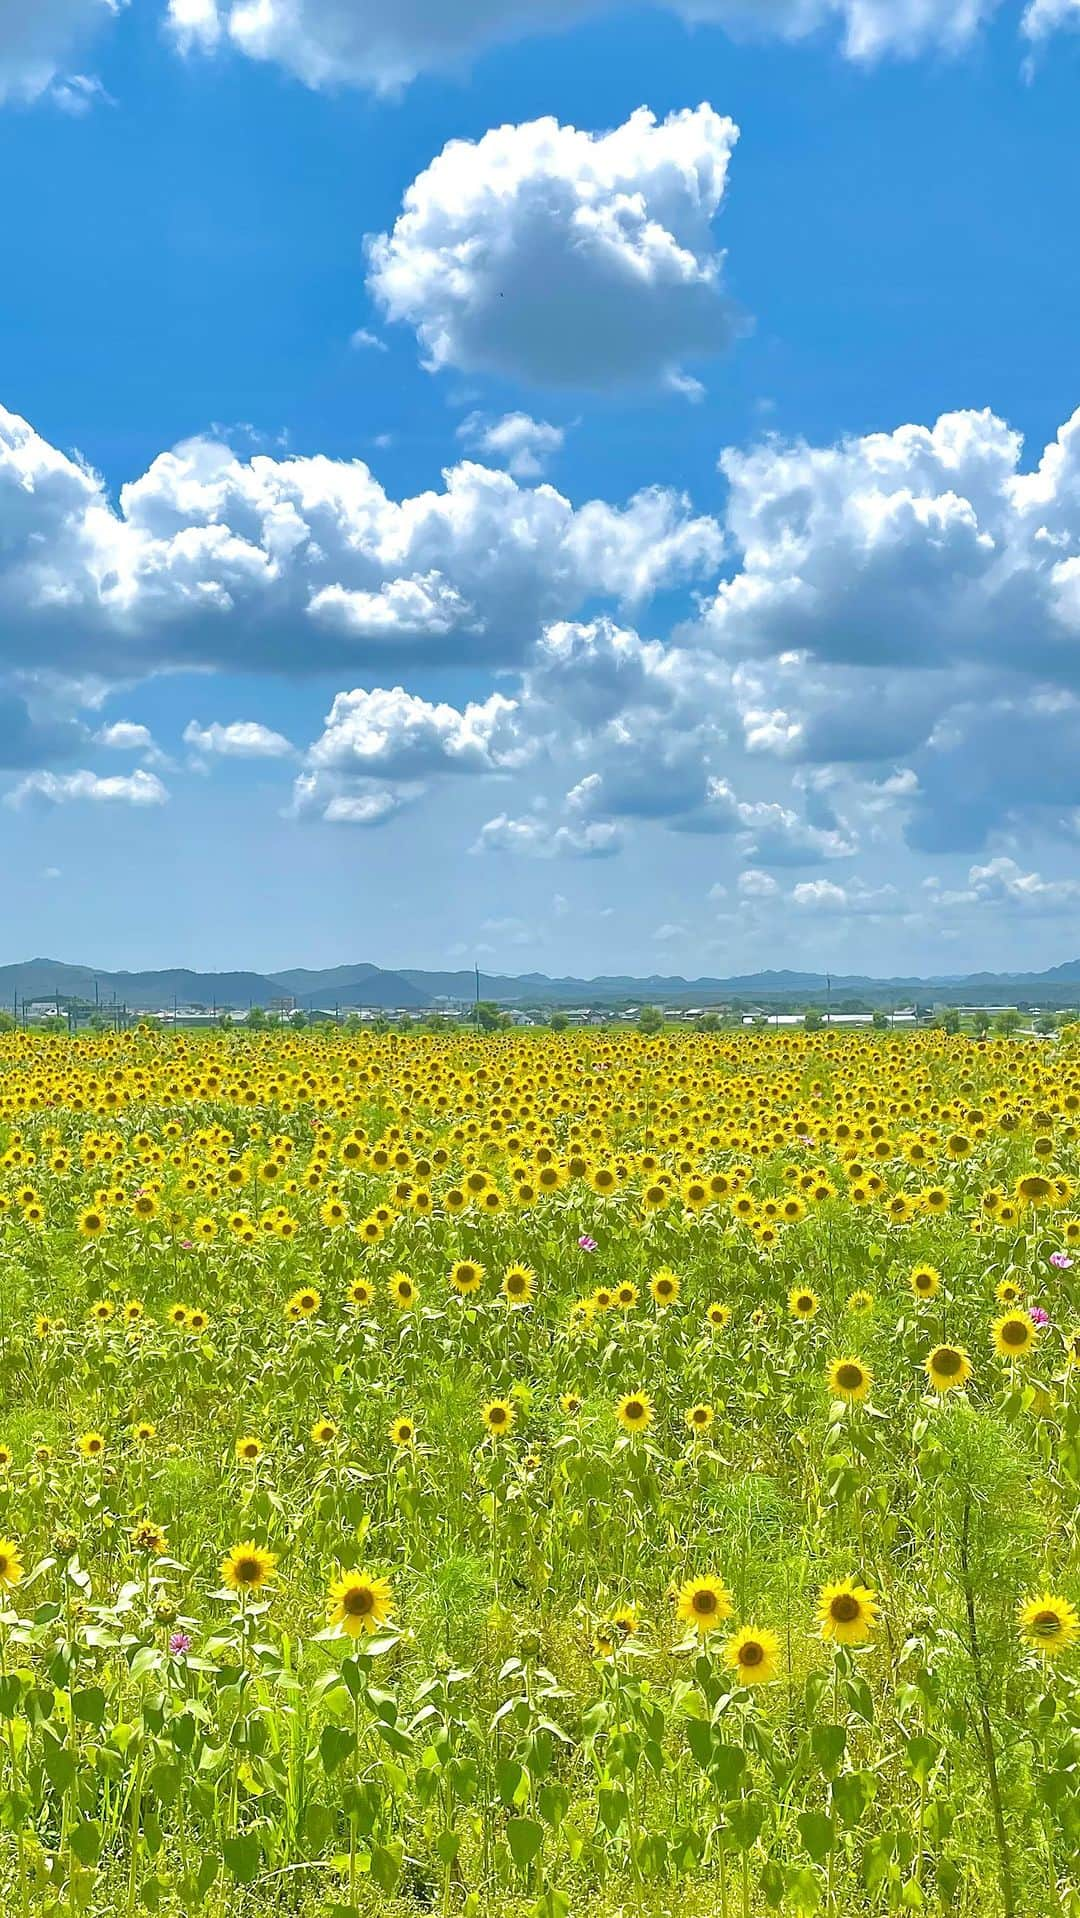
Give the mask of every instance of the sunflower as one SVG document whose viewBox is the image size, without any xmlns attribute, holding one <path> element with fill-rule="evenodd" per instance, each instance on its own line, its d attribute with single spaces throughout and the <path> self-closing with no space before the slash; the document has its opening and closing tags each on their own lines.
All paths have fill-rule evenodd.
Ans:
<svg viewBox="0 0 1080 1918">
<path fill-rule="evenodd" d="M 15 1542 L 7 1538 L 0 1538 L 0 1587 L 10 1589 L 19 1584 L 24 1576 L 24 1567 L 20 1546 Z"/>
<path fill-rule="evenodd" d="M 1080 1366 L 1080 1326 L 1068 1332 L 1066 1339 L 1066 1347 L 1068 1362 L 1071 1366 Z"/>
<path fill-rule="evenodd" d="M 723 1330 L 730 1322 L 732 1314 L 731 1307 L 723 1302 L 716 1301 L 707 1306 L 706 1317 L 709 1324 L 714 1330 Z"/>
<path fill-rule="evenodd" d="M 730 1637 L 723 1646 L 725 1662 L 744 1685 L 752 1686 L 769 1682 L 777 1676 L 780 1663 L 780 1640 L 771 1630 L 745 1626 Z"/>
<path fill-rule="evenodd" d="M 593 1294 L 590 1303 L 594 1310 L 604 1312 L 610 1310 L 614 1303 L 614 1294 L 609 1288 L 601 1286 Z"/>
<path fill-rule="evenodd" d="M 868 1642 L 877 1620 L 877 1600 L 875 1592 L 849 1578 L 826 1586 L 820 1592 L 818 1617 L 822 1637 L 841 1645 L 854 1646 Z"/>
<path fill-rule="evenodd" d="M 715 1416 L 713 1406 L 704 1403 L 695 1405 L 687 1410 L 684 1416 L 687 1427 L 695 1435 L 704 1434 L 712 1424 Z"/>
<path fill-rule="evenodd" d="M 569 1417 L 576 1417 L 580 1411 L 582 1402 L 580 1397 L 576 1393 L 568 1392 L 561 1395 L 560 1404 L 563 1413 Z"/>
<path fill-rule="evenodd" d="M 78 1232 L 83 1238 L 90 1239 L 98 1236 L 105 1230 L 106 1220 L 103 1211 L 94 1206 L 83 1211 L 79 1216 L 77 1223 Z"/>
<path fill-rule="evenodd" d="M 1031 1206 L 1040 1207 L 1051 1202 L 1055 1196 L 1053 1181 L 1043 1173 L 1031 1172 L 1021 1177 L 1017 1182 L 1015 1189 L 1018 1199 Z"/>
<path fill-rule="evenodd" d="M 347 1299 L 354 1307 L 361 1308 L 366 1306 L 370 1303 L 372 1296 L 372 1288 L 366 1280 L 359 1278 L 352 1281 L 347 1289 Z"/>
<path fill-rule="evenodd" d="M 1074 1606 L 1067 1600 L 1047 1593 L 1030 1598 L 1021 1605 L 1018 1615 L 1019 1628 L 1022 1639 L 1045 1658 L 1054 1658 L 1069 1649 L 1080 1633 L 1080 1619 Z"/>
<path fill-rule="evenodd" d="M 819 1299 L 813 1291 L 806 1287 L 794 1286 L 789 1293 L 788 1303 L 791 1314 L 802 1321 L 810 1321 L 819 1309 Z"/>
<path fill-rule="evenodd" d="M 1038 1330 L 1026 1313 L 1019 1311 L 1013 1311 L 1004 1314 L 994 1321 L 992 1328 L 993 1343 L 1000 1356 L 1015 1359 L 1026 1357 L 1034 1348 L 1038 1341 Z"/>
<path fill-rule="evenodd" d="M 489 1434 L 494 1437 L 506 1435 L 511 1429 L 515 1421 L 515 1410 L 512 1404 L 504 1399 L 496 1399 L 485 1405 L 482 1411 L 482 1420 Z"/>
<path fill-rule="evenodd" d="M 460 1296 L 472 1295 L 479 1291 L 485 1275 L 485 1268 L 476 1261 L 466 1260 L 458 1260 L 452 1267 L 450 1273 L 450 1283 Z"/>
<path fill-rule="evenodd" d="M 394 1610 L 389 1580 L 364 1571 L 343 1573 L 330 1585 L 330 1623 L 352 1638 L 373 1632 L 390 1617 Z"/>
<path fill-rule="evenodd" d="M 253 1435 L 244 1435 L 236 1441 L 235 1452 L 237 1459 L 246 1464 L 255 1464 L 262 1455 L 263 1447 L 258 1438 Z"/>
<path fill-rule="evenodd" d="M 529 1266 L 514 1264 L 506 1268 L 502 1282 L 502 1293 L 509 1302 L 515 1304 L 527 1304 L 532 1298 L 535 1286 L 535 1273 Z"/>
<path fill-rule="evenodd" d="M 961 1347 L 940 1344 L 931 1351 L 924 1362 L 927 1375 L 933 1388 L 943 1394 L 965 1385 L 972 1375 L 972 1369 L 967 1354 Z"/>
<path fill-rule="evenodd" d="M 909 1278 L 909 1283 L 914 1294 L 919 1298 L 928 1299 L 936 1295 L 940 1286 L 940 1275 L 936 1269 L 929 1265 L 918 1265 L 912 1269 Z"/>
<path fill-rule="evenodd" d="M 85 1459 L 98 1459 L 103 1456 L 106 1448 L 105 1438 L 100 1434 L 92 1431 L 81 1435 L 77 1441 L 77 1449 Z"/>
<path fill-rule="evenodd" d="M 91 1309 L 90 1318 L 100 1324 L 107 1323 L 114 1315 L 116 1307 L 111 1299 L 103 1298 L 95 1303 Z"/>
<path fill-rule="evenodd" d="M 864 1288 L 859 1288 L 850 1294 L 846 1302 L 846 1310 L 854 1316 L 865 1316 L 873 1310 L 874 1302 L 873 1294 Z"/>
<path fill-rule="evenodd" d="M 223 1583 L 231 1590 L 245 1593 L 255 1591 L 271 1579 L 278 1561 L 277 1555 L 249 1541 L 233 1547 L 222 1562 L 220 1569 Z"/>
<path fill-rule="evenodd" d="M 162 1527 L 152 1521 L 144 1520 L 137 1524 L 131 1532 L 131 1542 L 136 1549 L 152 1556 L 165 1554 L 167 1546 L 166 1533 Z"/>
<path fill-rule="evenodd" d="M 656 1304 L 662 1308 L 668 1307 L 677 1300 L 681 1283 L 678 1275 L 668 1268 L 663 1268 L 653 1276 L 650 1282 L 650 1291 Z"/>
<path fill-rule="evenodd" d="M 136 1443 L 143 1444 L 150 1442 L 156 1435 L 156 1426 L 148 1420 L 139 1420 L 132 1425 L 132 1436 Z"/>
<path fill-rule="evenodd" d="M 638 1289 L 631 1281 L 624 1281 L 615 1289 L 614 1302 L 617 1308 L 624 1312 L 631 1310 L 637 1302 L 638 1296 Z"/>
<path fill-rule="evenodd" d="M 633 1435 L 644 1431 L 653 1421 L 653 1411 L 650 1399 L 643 1391 L 623 1396 L 618 1402 L 616 1408 L 616 1415 L 624 1430 Z"/>
<path fill-rule="evenodd" d="M 858 1358 L 833 1359 L 828 1366 L 828 1379 L 830 1390 L 835 1397 L 851 1402 L 861 1401 L 867 1399 L 873 1380 L 873 1375 L 869 1368 Z"/>
<path fill-rule="evenodd" d="M 611 1613 L 610 1624 L 624 1640 L 636 1635 L 640 1628 L 640 1621 L 636 1607 L 627 1603 L 619 1606 Z"/>
<path fill-rule="evenodd" d="M 409 1275 L 399 1271 L 393 1274 L 388 1282 L 388 1293 L 395 1306 L 402 1311 L 410 1310 L 416 1302 L 417 1290 L 414 1282 Z"/>
<path fill-rule="evenodd" d="M 399 1416 L 392 1420 L 389 1429 L 389 1436 L 394 1444 L 400 1448 L 409 1448 L 415 1443 L 416 1429 L 415 1421 L 406 1416 Z"/>
<path fill-rule="evenodd" d="M 314 1287 L 303 1287 L 296 1291 L 289 1300 L 286 1308 L 287 1316 L 305 1318 L 310 1317 L 317 1312 L 321 1304 L 321 1295 Z"/>
<path fill-rule="evenodd" d="M 717 1629 L 732 1615 L 733 1605 L 729 1592 L 720 1579 L 707 1575 L 690 1579 L 683 1584 L 676 1595 L 676 1615 L 679 1620 L 694 1626 L 700 1634 L 705 1635 Z"/>
<path fill-rule="evenodd" d="M 313 1424 L 310 1430 L 310 1436 L 313 1442 L 320 1447 L 326 1447 L 333 1443 L 338 1434 L 338 1428 L 334 1422 L 327 1418 L 318 1418 Z"/>
<path fill-rule="evenodd" d="M 188 1320 L 189 1308 L 181 1303 L 175 1303 L 166 1310 L 166 1320 L 169 1325 L 177 1329 L 183 1329 L 186 1325 Z"/>
<path fill-rule="evenodd" d="M 995 1295 L 997 1302 L 1007 1307 L 1015 1306 L 1022 1296 L 1022 1289 L 1016 1281 L 1008 1278 L 1003 1278 L 995 1288 Z"/>
</svg>

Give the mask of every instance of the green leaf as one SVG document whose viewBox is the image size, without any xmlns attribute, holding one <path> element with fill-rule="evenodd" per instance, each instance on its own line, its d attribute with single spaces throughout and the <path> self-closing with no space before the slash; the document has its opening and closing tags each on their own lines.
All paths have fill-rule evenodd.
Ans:
<svg viewBox="0 0 1080 1918">
<path fill-rule="evenodd" d="M 918 1734 L 909 1739 L 905 1748 L 905 1759 L 914 1781 L 922 1788 L 927 1784 L 929 1776 L 940 1756 L 943 1748 L 937 1738 L 924 1734 Z"/>
<path fill-rule="evenodd" d="M 321 1852 L 328 1843 L 334 1831 L 335 1823 L 334 1815 L 329 1807 L 317 1801 L 310 1801 L 306 1807 L 303 1820 L 304 1835 L 307 1844 L 313 1852 Z"/>
<path fill-rule="evenodd" d="M 53 1738 L 49 1737 L 44 1741 L 43 1760 L 47 1776 L 54 1789 L 61 1794 L 69 1790 L 77 1775 L 76 1761 L 68 1749 Z"/>
<path fill-rule="evenodd" d="M 800 1814 L 796 1822 L 806 1849 L 814 1861 L 819 1863 L 825 1859 L 835 1845 L 835 1827 L 832 1819 L 818 1811 L 808 1811 Z"/>
<path fill-rule="evenodd" d="M 830 1776 L 838 1771 L 846 1751 L 847 1735 L 845 1727 L 841 1725 L 819 1725 L 812 1728 L 811 1743 L 815 1758 L 821 1770 Z"/>
<path fill-rule="evenodd" d="M 240 1885 L 250 1885 L 258 1877 L 262 1862 L 261 1845 L 256 1834 L 247 1832 L 225 1840 L 222 1850 L 226 1868 Z"/>
<path fill-rule="evenodd" d="M 97 1820 L 85 1819 L 71 1829 L 68 1841 L 71 1849 L 80 1863 L 89 1868 L 96 1864 L 101 1851 L 102 1839 L 101 1825 Z"/>
<path fill-rule="evenodd" d="M 445 1829 L 437 1835 L 435 1842 L 435 1850 L 442 1863 L 447 1866 L 452 1865 L 456 1859 L 461 1846 L 461 1837 L 457 1832 L 451 1829 Z"/>
<path fill-rule="evenodd" d="M 98 1687 L 93 1687 L 73 1693 L 71 1701 L 72 1711 L 74 1716 L 79 1722 L 97 1727 L 103 1724 L 107 1707 L 106 1694 Z"/>
<path fill-rule="evenodd" d="M 355 1749 L 355 1739 L 353 1731 L 349 1728 L 328 1723 L 323 1729 L 320 1739 L 320 1755 L 324 1770 L 330 1776 Z"/>
<path fill-rule="evenodd" d="M 148 1775 L 147 1785 L 161 1804 L 168 1806 L 174 1804 L 180 1793 L 183 1783 L 183 1771 L 179 1765 L 163 1762 L 153 1767 Z"/>
<path fill-rule="evenodd" d="M 395 1891 L 401 1874 L 403 1854 L 403 1848 L 400 1841 L 396 1841 L 390 1846 L 376 1845 L 372 1847 L 370 1865 L 370 1874 L 374 1882 L 389 1895 Z"/>
<path fill-rule="evenodd" d="M 541 1849 L 544 1836 L 543 1826 L 536 1821 L 525 1817 L 517 1817 L 509 1820 L 507 1826 L 507 1839 L 514 1862 L 522 1870 L 527 1869 Z"/>
<path fill-rule="evenodd" d="M 714 1746 L 708 1769 L 711 1782 L 718 1793 L 724 1796 L 732 1796 L 738 1787 L 746 1765 L 745 1753 L 740 1747 L 721 1743 Z"/>
<path fill-rule="evenodd" d="M 537 1804 L 542 1818 L 553 1827 L 557 1828 L 565 1818 L 569 1805 L 569 1790 L 565 1785 L 554 1782 L 547 1782 L 538 1793 Z"/>
</svg>

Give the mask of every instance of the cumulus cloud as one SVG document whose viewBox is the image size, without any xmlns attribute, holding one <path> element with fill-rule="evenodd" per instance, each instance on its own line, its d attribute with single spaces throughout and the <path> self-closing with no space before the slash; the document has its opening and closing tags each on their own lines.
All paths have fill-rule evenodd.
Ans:
<svg viewBox="0 0 1080 1918">
<path fill-rule="evenodd" d="M 15 101 L 31 102 L 49 94 L 61 105 L 77 111 L 80 97 L 86 105 L 99 89 L 87 76 L 69 73 L 66 63 L 87 45 L 103 22 L 118 11 L 127 0 L 0 0 L 0 103 Z"/>
<path fill-rule="evenodd" d="M 251 721 L 238 721 L 225 724 L 214 722 L 203 728 L 193 719 L 184 729 L 183 740 L 195 753 L 209 757 L 251 759 L 288 757 L 295 749 L 286 737 L 259 722 Z"/>
<path fill-rule="evenodd" d="M 174 665 L 250 666 L 302 673 L 406 656 L 414 663 L 441 659 L 452 639 L 454 663 L 513 664 L 545 620 L 571 616 L 588 600 L 632 604 L 714 569 L 722 546 L 719 527 L 667 488 L 646 489 L 621 509 L 596 500 L 577 507 L 548 484 L 524 488 L 511 475 L 466 461 L 446 472 L 443 489 L 392 501 L 364 462 L 256 455 L 245 461 L 218 442 L 194 440 L 163 454 L 111 504 L 101 480 L 83 463 L 51 447 L 25 421 L 0 409 L 0 626 L 16 665 L 30 652 L 42 668 L 78 670 L 89 655 L 100 673 L 120 677 Z"/>
<path fill-rule="evenodd" d="M 471 414 L 458 428 L 458 436 L 470 450 L 503 465 L 517 478 L 539 478 L 553 457 L 561 450 L 565 439 L 565 430 L 519 411 L 492 420 L 479 413 Z"/>
<path fill-rule="evenodd" d="M 409 0 L 408 6 L 388 7 L 383 0 L 169 0 L 169 14 L 180 45 L 211 51 L 225 43 L 255 59 L 276 62 L 312 88 L 355 85 L 393 93 L 423 72 L 458 64 L 489 46 L 543 31 L 552 32 L 610 11 L 613 0 L 451 0 Z M 1003 0 L 660 0 L 687 23 L 715 24 L 737 35 L 802 40 L 823 29 L 838 33 L 847 56 L 867 62 L 888 54 L 910 56 L 932 48 L 958 50 L 994 15 Z M 1032 0 L 1030 14 L 1046 13 L 1049 27 L 1063 20 L 1070 0 Z"/>
<path fill-rule="evenodd" d="M 502 812 L 484 825 L 472 850 L 481 853 L 510 853 L 531 858 L 580 858 L 595 859 L 613 856 L 622 850 L 623 838 L 618 825 L 607 821 L 587 821 L 581 824 L 557 825 L 539 813 L 515 818 Z"/>
<path fill-rule="evenodd" d="M 155 743 L 149 728 L 142 724 L 129 721 L 116 721 L 101 727 L 94 735 L 94 743 L 110 750 L 134 752 L 145 752 L 154 750 Z"/>
<path fill-rule="evenodd" d="M 737 889 L 741 899 L 755 902 L 776 898 L 780 889 L 777 881 L 769 874 L 759 869 L 750 868 L 740 873 L 737 884 Z"/>
<path fill-rule="evenodd" d="M 548 119 L 492 129 L 477 142 L 452 140 L 410 187 L 393 231 L 369 240 L 369 288 L 388 319 L 414 327 L 429 368 L 491 373 L 552 387 L 599 387 L 678 380 L 683 360 L 720 353 L 730 344 L 739 322 L 723 287 L 724 256 L 716 248 L 711 226 L 722 201 L 738 128 L 705 104 L 658 121 L 643 107 L 612 132 L 596 135 Z"/>
<path fill-rule="evenodd" d="M 124 804 L 136 807 L 160 806 L 168 801 L 169 793 L 157 776 L 139 768 L 132 775 L 100 777 L 86 770 L 61 775 L 46 771 L 32 772 L 5 796 L 5 803 L 16 809 L 33 802 L 56 806 L 77 801 Z"/>
<path fill-rule="evenodd" d="M 902 910 L 901 897 L 896 887 L 889 883 L 876 887 L 870 886 L 860 879 L 855 879 L 845 886 L 826 879 L 801 882 L 794 886 L 790 896 L 794 905 L 801 910 L 845 915 L 857 913 L 876 915 Z"/>
<path fill-rule="evenodd" d="M 418 778 L 438 772 L 481 773 L 521 766 L 531 749 L 516 727 L 517 703 L 498 694 L 459 710 L 448 703 L 432 703 L 398 688 L 339 692 L 327 717 L 324 732 L 309 750 L 309 763 L 318 770 L 399 778 Z"/>
</svg>

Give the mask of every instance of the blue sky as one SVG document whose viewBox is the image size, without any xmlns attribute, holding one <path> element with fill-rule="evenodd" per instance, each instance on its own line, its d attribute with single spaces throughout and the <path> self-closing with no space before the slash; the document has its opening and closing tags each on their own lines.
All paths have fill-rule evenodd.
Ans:
<svg viewBox="0 0 1080 1918">
<path fill-rule="evenodd" d="M 6 297 L 0 304 L 0 800 L 11 959 L 37 952 L 104 965 L 481 964 L 489 970 L 714 972 L 796 963 L 881 972 L 1053 964 L 1080 951 L 1080 692 L 1080 428 L 1076 377 L 1079 4 L 932 0 L 775 0 L 753 41 L 734 0 L 640 9 L 565 0 L 560 28 L 538 35 L 534 0 L 460 0 L 452 48 L 432 0 L 399 9 L 391 48 L 363 29 L 374 0 L 171 0 L 46 0 L 29 30 L 21 6 L 0 0 L 0 160 Z"/>
</svg>

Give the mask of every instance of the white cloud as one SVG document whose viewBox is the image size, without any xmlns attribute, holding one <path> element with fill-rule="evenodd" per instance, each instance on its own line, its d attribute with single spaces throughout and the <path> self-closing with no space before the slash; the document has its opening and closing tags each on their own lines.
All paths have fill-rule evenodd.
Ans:
<svg viewBox="0 0 1080 1918">
<path fill-rule="evenodd" d="M 723 288 L 723 260 L 712 234 L 738 129 L 704 104 L 658 122 L 644 107 L 611 133 L 594 135 L 549 119 L 492 129 L 477 142 L 452 140 L 409 188 L 393 232 L 369 241 L 369 287 L 388 318 L 414 326 L 429 367 L 491 373 L 554 387 L 599 387 L 673 380 L 685 358 L 714 355 L 729 345 L 738 324 Z"/>
<path fill-rule="evenodd" d="M 0 0 L 0 102 L 32 101 L 50 93 L 61 106 L 74 107 L 76 96 L 98 91 L 95 81 L 67 71 L 67 61 L 89 43 L 98 28 L 124 4 L 124 0 Z"/>
<path fill-rule="evenodd" d="M 256 721 L 236 721 L 224 725 L 216 721 L 204 728 L 192 719 L 183 732 L 183 742 L 198 754 L 215 757 L 253 759 L 288 757 L 295 751 L 291 742 L 281 734 Z"/>
<path fill-rule="evenodd" d="M 504 813 L 485 823 L 472 850 L 476 852 L 506 852 L 533 858 L 602 858 L 616 855 L 622 848 L 622 834 L 613 822 L 593 821 L 578 825 L 556 827 L 549 820 L 537 815 L 513 818 Z"/>
<path fill-rule="evenodd" d="M 101 727 L 94 736 L 95 743 L 109 750 L 146 752 L 155 750 L 155 743 L 151 732 L 145 725 L 128 721 L 117 721 Z"/>
<path fill-rule="evenodd" d="M 1058 29 L 1080 27 L 1080 0 L 1030 0 L 1023 17 L 1023 29 L 1033 41 L 1045 39 Z"/>
<path fill-rule="evenodd" d="M 389 350 L 385 342 L 368 328 L 359 328 L 351 335 L 350 345 L 359 350 L 373 350 L 384 354 Z"/>
<path fill-rule="evenodd" d="M 774 898 L 780 893 L 777 881 L 770 875 L 758 869 L 747 869 L 740 874 L 738 880 L 738 890 L 740 897 L 746 900 L 759 901 Z"/>
<path fill-rule="evenodd" d="M 393 786 L 380 786 L 375 781 L 358 779 L 346 783 L 313 771 L 299 774 L 295 780 L 290 804 L 284 809 L 284 817 L 296 820 L 319 818 L 327 823 L 353 825 L 371 828 L 385 825 L 401 811 L 424 795 L 424 787 L 403 782 Z"/>
<path fill-rule="evenodd" d="M 127 676 L 167 666 L 226 665 L 309 673 L 406 655 L 414 661 L 444 658 L 451 638 L 453 662 L 514 663 L 545 620 L 570 617 L 587 601 L 638 602 L 714 567 L 722 544 L 715 520 L 693 517 L 685 499 L 659 487 L 640 493 L 623 510 L 597 500 L 576 508 L 550 485 L 523 487 L 509 475 L 467 461 L 446 472 L 444 490 L 392 501 L 363 462 L 256 455 L 243 461 L 222 444 L 196 439 L 159 456 L 143 476 L 123 488 L 115 511 L 95 473 L 47 444 L 26 422 L 0 408 L 0 633 L 9 632 L 10 662 L 21 666 L 29 647 L 41 669 L 79 670 L 89 655 L 102 675 Z"/>
<path fill-rule="evenodd" d="M 431 703 L 398 688 L 341 692 L 335 696 L 323 733 L 307 754 L 311 766 L 322 771 L 402 778 L 423 777 L 439 771 L 480 773 L 520 766 L 531 751 L 516 727 L 517 703 L 498 694 L 460 710 L 447 703 Z"/>
<path fill-rule="evenodd" d="M 423 72 L 452 67 L 494 44 L 567 27 L 609 11 L 612 0 L 409 0 L 409 4 L 392 8 L 383 0 L 169 0 L 170 19 L 181 45 L 211 51 L 225 41 L 252 58 L 277 62 L 312 88 L 355 85 L 393 93 Z M 865 62 L 889 54 L 909 56 L 932 48 L 959 49 L 995 14 L 1003 0 L 660 0 L 688 23 L 713 23 L 738 35 L 801 40 L 824 28 L 838 32 L 849 58 Z M 1034 11 L 1046 10 L 1053 25 L 1067 0 L 1034 0 Z"/>
<path fill-rule="evenodd" d="M 808 911 L 843 914 L 864 913 L 873 915 L 894 912 L 900 908 L 900 896 L 892 883 L 873 888 L 857 878 L 845 887 L 824 879 L 798 883 L 792 890 L 791 899 L 796 907 Z"/>
<path fill-rule="evenodd" d="M 100 777 L 86 770 L 63 775 L 42 771 L 30 774 L 5 796 L 5 804 L 17 809 L 33 801 L 59 806 L 77 800 L 97 803 L 121 803 L 137 807 L 158 806 L 167 802 L 169 794 L 157 776 L 139 768 L 132 775 Z"/>
<path fill-rule="evenodd" d="M 517 478 L 539 478 L 555 454 L 561 450 L 565 439 L 565 429 L 535 419 L 522 412 L 513 412 L 493 421 L 478 413 L 471 414 L 458 428 L 458 436 L 469 449 L 502 465 Z"/>
<path fill-rule="evenodd" d="M 1024 872 L 1013 858 L 999 856 L 982 865 L 972 865 L 968 875 L 968 885 L 976 903 L 996 905 L 1006 904 L 1039 911 L 1074 905 L 1080 900 L 1080 880 L 1048 880 L 1034 872 Z"/>
</svg>

